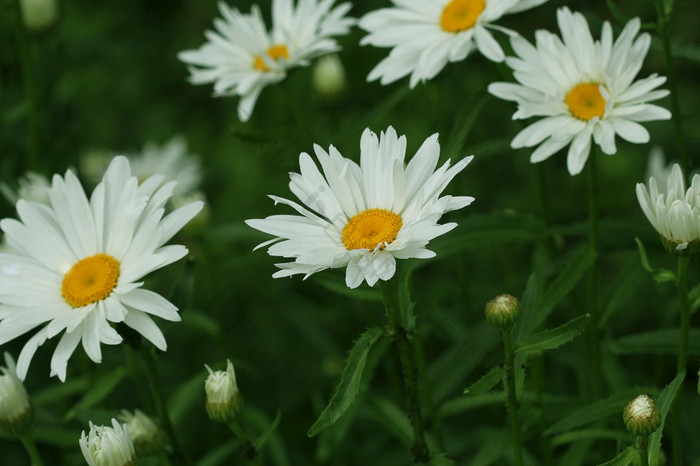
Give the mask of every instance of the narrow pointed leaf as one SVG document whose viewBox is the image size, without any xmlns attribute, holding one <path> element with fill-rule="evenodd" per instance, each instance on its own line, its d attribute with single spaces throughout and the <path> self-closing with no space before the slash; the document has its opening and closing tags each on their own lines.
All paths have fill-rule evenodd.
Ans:
<svg viewBox="0 0 700 466">
<path fill-rule="evenodd" d="M 480 395 L 489 391 L 501 381 L 505 373 L 503 366 L 496 366 L 490 370 L 470 386 L 464 390 L 464 394 L 471 397 Z"/>
<path fill-rule="evenodd" d="M 526 338 L 519 343 L 515 352 L 530 351 L 542 351 L 556 348 L 571 341 L 583 332 L 589 324 L 590 318 L 590 314 L 584 314 L 554 329 L 541 332 Z"/>
<path fill-rule="evenodd" d="M 671 271 L 666 269 L 660 268 L 653 268 L 650 264 L 643 244 L 639 238 L 634 238 L 638 246 L 641 262 L 643 267 L 651 274 L 653 279 L 658 283 L 670 282 L 676 282 L 676 275 Z"/>
<path fill-rule="evenodd" d="M 307 436 L 312 437 L 334 423 L 345 413 L 355 400 L 359 392 L 360 383 L 367 359 L 369 351 L 374 344 L 384 332 L 379 328 L 371 328 L 364 332 L 355 343 L 346 361 L 344 370 L 339 383 L 334 394 L 329 403 L 309 430 Z"/>
<path fill-rule="evenodd" d="M 256 451 L 260 451 L 260 450 L 265 444 L 270 436 L 278 426 L 281 419 L 281 413 L 278 409 L 275 419 L 270 424 L 267 428 L 258 438 L 255 442 L 254 445 Z"/>
<path fill-rule="evenodd" d="M 625 336 L 618 339 L 610 344 L 610 351 L 617 354 L 675 354 L 679 351 L 680 329 L 662 329 L 654 331 Z M 688 353 L 693 355 L 700 354 L 700 329 L 690 329 L 688 341 Z"/>
<path fill-rule="evenodd" d="M 639 450 L 633 446 L 629 446 L 613 459 L 607 462 L 601 464 L 598 466 L 627 466 L 633 462 L 635 458 L 639 456 Z"/>
<path fill-rule="evenodd" d="M 658 464 L 659 453 L 660 449 L 662 436 L 666 418 L 672 403 L 677 393 L 680 388 L 685 377 L 685 371 L 681 371 L 667 387 L 663 391 L 659 396 L 656 403 L 661 413 L 661 425 L 649 438 L 649 458 L 650 464 Z"/>
</svg>

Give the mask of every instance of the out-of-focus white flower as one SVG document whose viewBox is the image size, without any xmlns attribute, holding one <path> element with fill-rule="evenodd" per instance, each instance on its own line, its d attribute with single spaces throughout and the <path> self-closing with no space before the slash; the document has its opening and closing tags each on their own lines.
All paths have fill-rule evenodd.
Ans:
<svg viewBox="0 0 700 466">
<path fill-rule="evenodd" d="M 28 395 L 21 380 L 17 376 L 15 363 L 9 353 L 4 352 L 5 367 L 0 367 L 0 430 L 12 433 L 18 433 L 24 431 L 31 424 L 32 420 L 33 412 Z"/>
<path fill-rule="evenodd" d="M 662 237 L 664 245 L 672 252 L 679 254 L 694 254 L 700 251 L 700 175 L 694 175 L 689 189 L 685 191 L 685 183 L 679 164 L 674 164 L 667 181 L 665 190 L 660 190 L 656 178 L 650 178 L 648 188 L 642 183 L 636 184 L 636 191 L 639 203 L 644 213 L 652 225 Z"/>
<path fill-rule="evenodd" d="M 37 202 L 44 204 L 49 204 L 50 183 L 48 179 L 41 174 L 29 171 L 25 175 L 19 179 L 19 186 L 16 192 L 5 183 L 0 183 L 0 191 L 9 202 L 14 205 L 20 199 Z"/>
<path fill-rule="evenodd" d="M 152 419 L 137 409 L 133 413 L 123 409 L 118 417 L 121 421 L 125 422 L 136 450 L 141 455 L 149 455 L 154 454 L 160 451 L 164 445 L 165 438 L 161 429 L 154 423 Z"/>
<path fill-rule="evenodd" d="M 341 93 L 345 88 L 346 84 L 345 71 L 343 66 L 337 54 L 331 54 L 321 57 L 315 64 L 312 77 L 314 87 L 319 94 L 326 96 L 334 96 Z"/>
<path fill-rule="evenodd" d="M 568 145 L 567 167 L 570 174 L 575 175 L 581 172 L 589 155 L 592 141 L 606 154 L 616 154 L 615 135 L 633 143 L 645 143 L 649 141 L 649 133 L 639 122 L 670 119 L 671 115 L 667 109 L 648 103 L 668 95 L 668 90 L 657 90 L 667 79 L 655 74 L 643 79 L 633 81 L 641 68 L 651 42 L 649 33 L 637 35 L 641 26 L 639 18 L 631 19 L 614 42 L 611 24 L 603 23 L 601 39 L 594 41 L 584 16 L 565 7 L 556 11 L 562 38 L 546 30 L 536 31 L 536 45 L 532 45 L 520 36 L 511 37 L 511 44 L 518 57 L 508 57 L 505 62 L 513 71 L 518 84 L 502 82 L 489 84 L 488 91 L 497 97 L 519 103 L 513 119 L 523 119 L 537 116 L 542 118 L 521 131 L 510 144 L 514 148 L 539 146 L 530 156 L 531 163 L 541 162 Z"/>
<path fill-rule="evenodd" d="M 226 422 L 234 418 L 241 406 L 242 400 L 237 384 L 234 369 L 230 360 L 227 360 L 227 371 L 213 371 L 209 366 L 205 365 L 209 375 L 205 382 L 206 402 L 205 407 L 208 414 L 211 419 L 222 422 Z"/>
<path fill-rule="evenodd" d="M 311 59 L 338 50 L 339 46 L 333 37 L 347 33 L 355 20 L 344 16 L 351 8 L 351 3 L 344 3 L 332 9 L 334 0 L 298 0 L 295 7 L 292 0 L 272 0 L 272 29 L 268 32 L 258 6 L 254 4 L 250 14 L 244 14 L 220 1 L 219 8 L 223 18 L 214 20 L 215 31 L 206 31 L 207 42 L 198 49 L 180 52 L 177 58 L 190 65 L 190 81 L 194 84 L 214 83 L 214 96 L 239 95 L 238 116 L 241 121 L 247 121 L 262 90 L 267 86 L 282 81 L 290 68 L 308 65 Z"/>
<path fill-rule="evenodd" d="M 127 424 L 119 424 L 116 419 L 111 419 L 112 427 L 98 426 L 89 423 L 90 429 L 87 435 L 82 431 L 79 442 L 82 453 L 89 466 L 130 466 L 136 463 L 136 457 L 134 447 Z"/>
<path fill-rule="evenodd" d="M 360 41 L 362 45 L 369 44 L 378 47 L 392 47 L 391 52 L 368 75 L 368 81 L 380 80 L 381 84 L 389 84 L 410 74 L 410 87 L 434 77 L 449 63 L 463 60 L 475 49 L 490 61 L 502 62 L 505 57 L 503 50 L 491 34 L 491 30 L 497 30 L 513 36 L 515 32 L 495 24 L 502 16 L 526 10 L 546 2 L 546 0 L 393 0 L 394 7 L 372 11 L 360 19 L 359 26 L 370 33 Z"/>
<path fill-rule="evenodd" d="M 63 333 L 51 359 L 51 374 L 65 380 L 68 360 L 80 342 L 93 362 L 101 362 L 101 344 L 117 345 L 123 340 L 111 324 L 122 322 L 137 331 L 162 351 L 167 348 L 164 336 L 150 316 L 176 321 L 180 320 L 177 308 L 163 297 L 142 287 L 146 275 L 185 256 L 188 250 L 182 245 L 164 245 L 202 209 L 202 202 L 194 202 L 164 216 L 164 205 L 172 194 L 174 182 L 163 184 L 164 175 L 156 175 L 140 183 L 131 173 L 126 157 L 115 157 L 89 200 L 75 175 L 69 170 L 64 177 L 54 174 L 49 206 L 31 201 L 19 200 L 17 204 L 18 219 L 2 219 L 0 226 L 13 253 L 0 253 L 0 345 L 35 329 L 41 327 L 25 344 L 17 362 L 17 374 L 23 380 L 35 352 L 46 340 Z"/>
<path fill-rule="evenodd" d="M 20 0 L 20 4 L 23 21 L 28 30 L 38 31 L 45 29 L 51 26 L 56 20 L 58 7 L 57 9 L 57 0 Z"/>
<path fill-rule="evenodd" d="M 426 139 L 410 162 L 405 166 L 406 139 L 390 127 L 378 136 L 367 128 L 362 135 L 360 145 L 360 165 L 342 155 L 331 145 L 328 152 L 315 144 L 314 150 L 323 170 L 323 175 L 306 152 L 299 155 L 300 173 L 291 173 L 290 189 L 304 205 L 276 196 L 269 196 L 277 203 L 287 204 L 301 215 L 275 215 L 262 219 L 245 220 L 249 226 L 276 237 L 261 244 L 257 248 L 272 244 L 267 251 L 271 255 L 294 259 L 290 262 L 276 264 L 281 270 L 272 275 L 276 278 L 302 274 L 307 277 L 324 269 L 346 267 L 346 286 L 356 288 L 365 280 L 371 287 L 379 280 L 390 280 L 396 271 L 396 259 L 435 257 L 435 253 L 425 247 L 429 241 L 453 229 L 457 223 L 437 224 L 443 213 L 468 206 L 475 198 L 464 196 L 439 196 L 450 181 L 467 166 L 473 157 L 466 157 L 451 167 L 449 160 L 436 171 L 440 150 L 437 133 Z"/>
</svg>

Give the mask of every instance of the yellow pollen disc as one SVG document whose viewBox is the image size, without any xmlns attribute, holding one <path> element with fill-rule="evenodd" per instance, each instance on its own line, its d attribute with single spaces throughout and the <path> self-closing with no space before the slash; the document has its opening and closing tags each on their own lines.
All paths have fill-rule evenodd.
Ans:
<svg viewBox="0 0 700 466">
<path fill-rule="evenodd" d="M 266 50 L 266 54 L 271 58 L 276 61 L 282 58 L 289 59 L 289 52 L 285 44 L 279 45 L 274 45 L 270 47 Z M 270 69 L 266 64 L 262 56 L 256 55 L 254 59 L 253 67 L 258 70 L 265 72 L 270 71 Z"/>
<path fill-rule="evenodd" d="M 484 10 L 486 5 L 485 0 L 452 0 L 443 10 L 440 20 L 440 26 L 445 31 L 455 33 L 469 29 L 475 25 L 479 16 Z"/>
<path fill-rule="evenodd" d="M 391 243 L 396 237 L 402 225 L 402 221 L 399 215 L 384 209 L 375 208 L 366 210 L 352 217 L 345 226 L 342 233 L 342 240 L 348 250 L 359 249 L 365 249 L 374 250 L 377 246 L 381 244 L 380 248 L 384 249 L 385 243 Z"/>
<path fill-rule="evenodd" d="M 98 254 L 79 261 L 65 274 L 62 285 L 62 295 L 66 302 L 74 308 L 78 308 L 106 298 L 116 286 L 120 271 L 120 262 L 107 254 Z"/>
<path fill-rule="evenodd" d="M 606 102 L 599 89 L 600 85 L 596 83 L 584 83 L 576 86 L 570 90 L 566 97 L 565 101 L 572 114 L 579 119 L 587 121 L 595 117 L 603 117 L 605 110 Z"/>
</svg>

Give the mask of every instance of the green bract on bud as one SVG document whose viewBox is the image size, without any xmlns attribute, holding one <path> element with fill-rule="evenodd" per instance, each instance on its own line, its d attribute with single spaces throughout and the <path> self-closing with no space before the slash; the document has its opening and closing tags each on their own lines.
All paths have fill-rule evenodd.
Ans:
<svg viewBox="0 0 700 466">
<path fill-rule="evenodd" d="M 487 302 L 485 310 L 486 319 L 492 324 L 502 329 L 505 329 L 510 327 L 516 322 L 519 315 L 520 307 L 518 299 L 508 294 L 502 294 Z"/>
<path fill-rule="evenodd" d="M 629 431 L 636 435 L 644 436 L 649 435 L 657 430 L 661 423 L 661 414 L 659 408 L 651 397 L 646 395 L 640 395 L 626 405 L 623 417 L 626 426 Z"/>
<path fill-rule="evenodd" d="M 208 414 L 211 419 L 221 422 L 227 422 L 234 419 L 242 404 L 242 400 L 237 385 L 234 369 L 230 360 L 227 360 L 227 370 L 214 372 L 206 364 L 205 366 L 209 373 L 205 383 L 205 390 L 207 398 L 205 407 Z"/>
<path fill-rule="evenodd" d="M 133 442 L 126 424 L 120 425 L 116 419 L 112 419 L 112 427 L 98 426 L 89 423 L 90 429 L 87 437 L 83 430 L 79 441 L 80 447 L 85 459 L 89 466 L 130 466 L 136 464 L 136 459 Z"/>
<path fill-rule="evenodd" d="M 156 454 L 162 450 L 165 444 L 165 437 L 163 431 L 154 423 L 152 419 L 137 409 L 132 413 L 123 409 L 118 417 L 121 421 L 125 422 L 132 439 L 135 450 L 140 455 L 146 456 Z"/>
<path fill-rule="evenodd" d="M 22 433 L 30 427 L 33 419 L 33 412 L 28 395 L 21 381 L 17 376 L 15 362 L 7 351 L 4 355 L 6 367 L 0 367 L 0 431 L 3 431 L 14 434 Z"/>
</svg>

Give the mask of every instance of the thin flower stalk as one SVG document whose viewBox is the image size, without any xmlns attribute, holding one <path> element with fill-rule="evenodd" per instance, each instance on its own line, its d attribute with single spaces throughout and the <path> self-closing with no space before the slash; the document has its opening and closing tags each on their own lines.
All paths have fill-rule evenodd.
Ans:
<svg viewBox="0 0 700 466">
<path fill-rule="evenodd" d="M 505 379 L 504 383 L 507 396 L 507 405 L 510 421 L 514 456 L 516 466 L 523 466 L 522 446 L 518 416 L 518 406 L 515 382 L 514 369 L 514 361 L 515 357 L 512 339 L 512 332 L 511 328 L 503 328 L 501 331 L 504 347 L 505 359 L 504 365 L 505 369 Z"/>
</svg>

